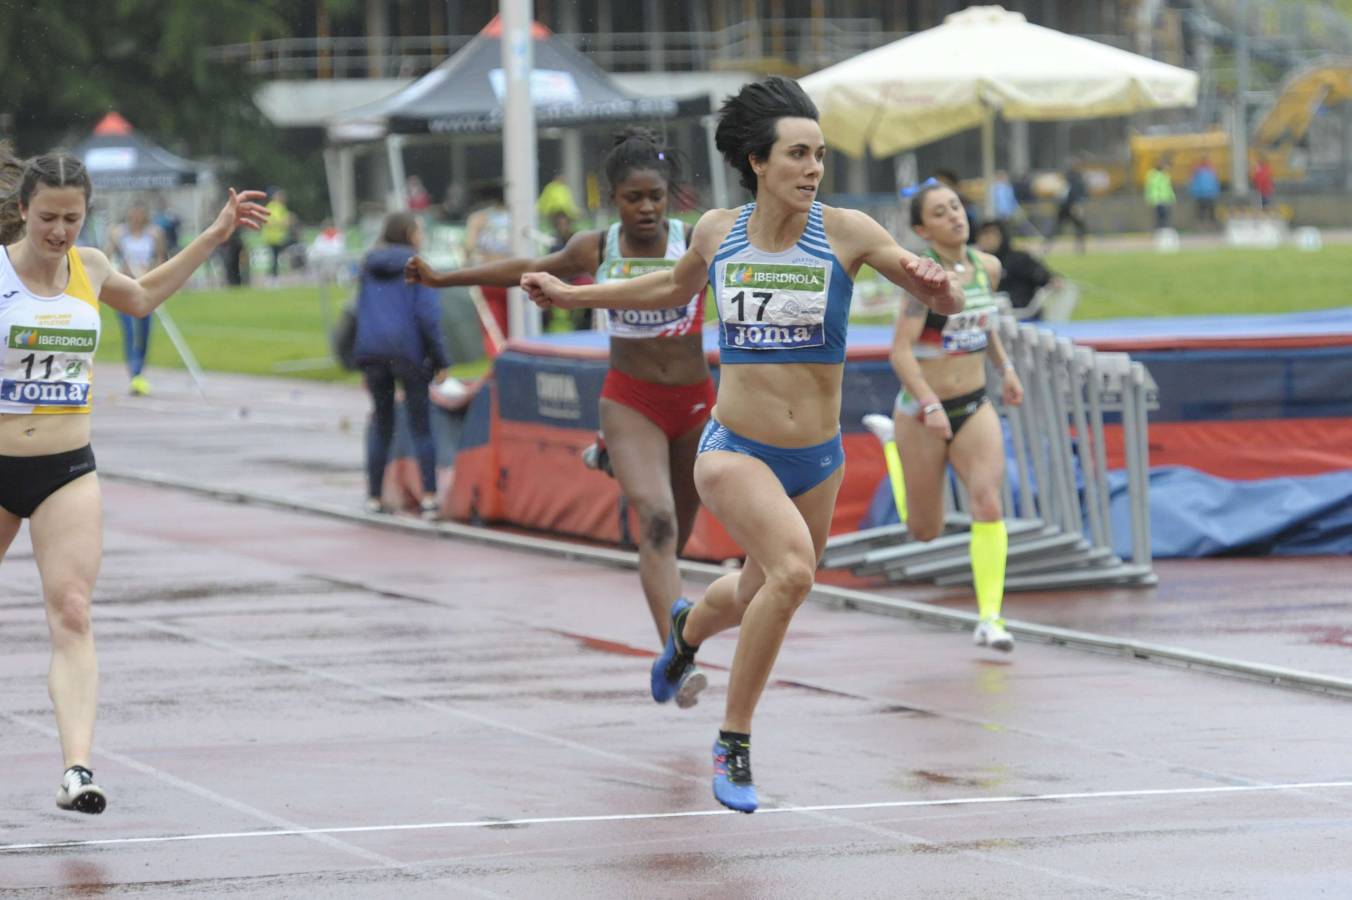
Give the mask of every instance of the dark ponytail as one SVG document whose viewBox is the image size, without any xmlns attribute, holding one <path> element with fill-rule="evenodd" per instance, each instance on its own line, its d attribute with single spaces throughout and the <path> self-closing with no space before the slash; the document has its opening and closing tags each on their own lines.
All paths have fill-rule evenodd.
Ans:
<svg viewBox="0 0 1352 900">
<path fill-rule="evenodd" d="M 8 245 L 18 240 L 24 232 L 24 225 L 20 216 L 19 199 L 19 187 L 24 170 L 24 163 L 14 155 L 12 146 L 7 142 L 0 142 L 0 245 Z"/>
<path fill-rule="evenodd" d="M 8 143 L 0 143 L 0 244 L 10 244 L 20 239 L 26 231 L 21 211 L 28 206 L 39 185 L 56 188 L 77 187 L 83 191 L 87 207 L 92 194 L 92 183 L 83 162 L 71 155 L 59 151 L 35 157 L 25 162 L 17 158 Z"/>
<path fill-rule="evenodd" d="M 604 160 L 603 167 L 609 187 L 612 191 L 634 171 L 649 170 L 658 172 L 667 183 L 669 190 L 680 181 L 680 165 L 675 150 L 662 144 L 657 134 L 649 128 L 631 126 L 615 133 L 612 148 Z"/>
</svg>

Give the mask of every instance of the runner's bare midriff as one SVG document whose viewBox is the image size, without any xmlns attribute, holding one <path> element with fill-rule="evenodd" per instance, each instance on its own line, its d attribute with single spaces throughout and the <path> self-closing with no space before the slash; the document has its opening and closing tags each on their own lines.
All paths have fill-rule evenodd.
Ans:
<svg viewBox="0 0 1352 900">
<path fill-rule="evenodd" d="M 939 399 L 949 399 L 962 396 L 983 387 L 986 383 L 985 361 L 987 354 L 983 351 L 945 357 L 921 359 L 917 360 L 925 381 Z"/>
<path fill-rule="evenodd" d="M 612 337 L 610 341 L 610 366 L 621 373 L 646 382 L 665 385 L 687 385 L 703 382 L 708 376 L 709 372 L 703 349 L 702 336 L 697 333 L 679 336 L 637 339 Z"/>
<path fill-rule="evenodd" d="M 90 442 L 90 416 L 86 414 L 53 415 L 15 414 L 0 414 L 0 455 L 20 457 L 37 456 L 64 452 L 81 448 Z"/>
<path fill-rule="evenodd" d="M 715 417 L 726 427 L 745 438 L 778 447 L 789 448 L 814 446 L 833 438 L 840 430 L 841 388 L 844 366 L 837 363 L 734 364 L 722 367 Z"/>
</svg>

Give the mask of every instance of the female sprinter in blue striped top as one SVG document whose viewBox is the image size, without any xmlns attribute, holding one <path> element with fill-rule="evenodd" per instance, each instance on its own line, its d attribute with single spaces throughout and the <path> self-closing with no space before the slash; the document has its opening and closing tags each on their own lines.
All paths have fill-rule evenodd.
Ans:
<svg viewBox="0 0 1352 900">
<path fill-rule="evenodd" d="M 843 474 L 839 418 L 848 311 L 854 274 L 865 263 L 941 314 L 961 311 L 964 297 L 938 264 L 904 251 L 881 226 L 861 212 L 823 206 L 816 198 L 822 175 L 825 146 L 815 106 L 794 81 L 776 77 L 745 86 L 722 104 L 716 144 L 756 200 L 738 209 L 709 210 L 696 225 L 687 251 L 673 268 L 624 282 L 590 286 L 570 286 L 543 272 L 523 275 L 522 285 L 541 306 L 646 309 L 668 307 L 711 284 L 718 303 L 722 373 L 715 410 L 702 438 L 694 474 L 700 497 L 748 555 L 745 567 L 714 582 L 695 607 L 674 607 L 671 634 L 653 669 L 653 686 L 678 684 L 704 639 L 740 624 L 722 729 L 714 744 L 714 795 L 726 807 L 752 813 L 758 803 L 750 769 L 750 722 L 792 616 L 810 591 Z"/>
</svg>

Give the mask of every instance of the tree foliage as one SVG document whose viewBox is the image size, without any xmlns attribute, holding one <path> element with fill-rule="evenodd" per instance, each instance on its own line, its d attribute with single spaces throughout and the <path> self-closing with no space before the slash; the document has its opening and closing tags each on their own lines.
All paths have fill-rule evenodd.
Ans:
<svg viewBox="0 0 1352 900">
<path fill-rule="evenodd" d="M 311 33 L 315 0 L 17 0 L 0 0 L 0 114 L 8 114 L 8 125 L 21 153 L 34 154 L 81 141 L 106 112 L 116 109 L 140 131 L 184 156 L 230 160 L 236 167 L 236 177 L 252 184 L 284 183 L 300 198 L 315 194 L 314 180 L 322 186 L 322 167 L 277 152 L 284 138 L 260 113 L 252 99 L 259 82 L 238 68 L 210 58 L 206 51 L 214 46 Z M 329 0 L 329 5 L 346 11 L 352 0 Z"/>
</svg>

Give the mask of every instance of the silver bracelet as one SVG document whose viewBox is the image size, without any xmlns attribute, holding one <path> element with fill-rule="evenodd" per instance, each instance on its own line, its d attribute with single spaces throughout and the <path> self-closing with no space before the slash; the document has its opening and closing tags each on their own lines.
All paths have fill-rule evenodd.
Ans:
<svg viewBox="0 0 1352 900">
<path fill-rule="evenodd" d="M 922 415 L 927 417 L 930 413 L 943 411 L 944 408 L 941 402 L 936 401 L 925 405 L 922 408 Z"/>
<path fill-rule="evenodd" d="M 1012 361 L 1006 360 L 1001 367 L 1001 372 L 1015 372 L 1015 366 Z"/>
</svg>

